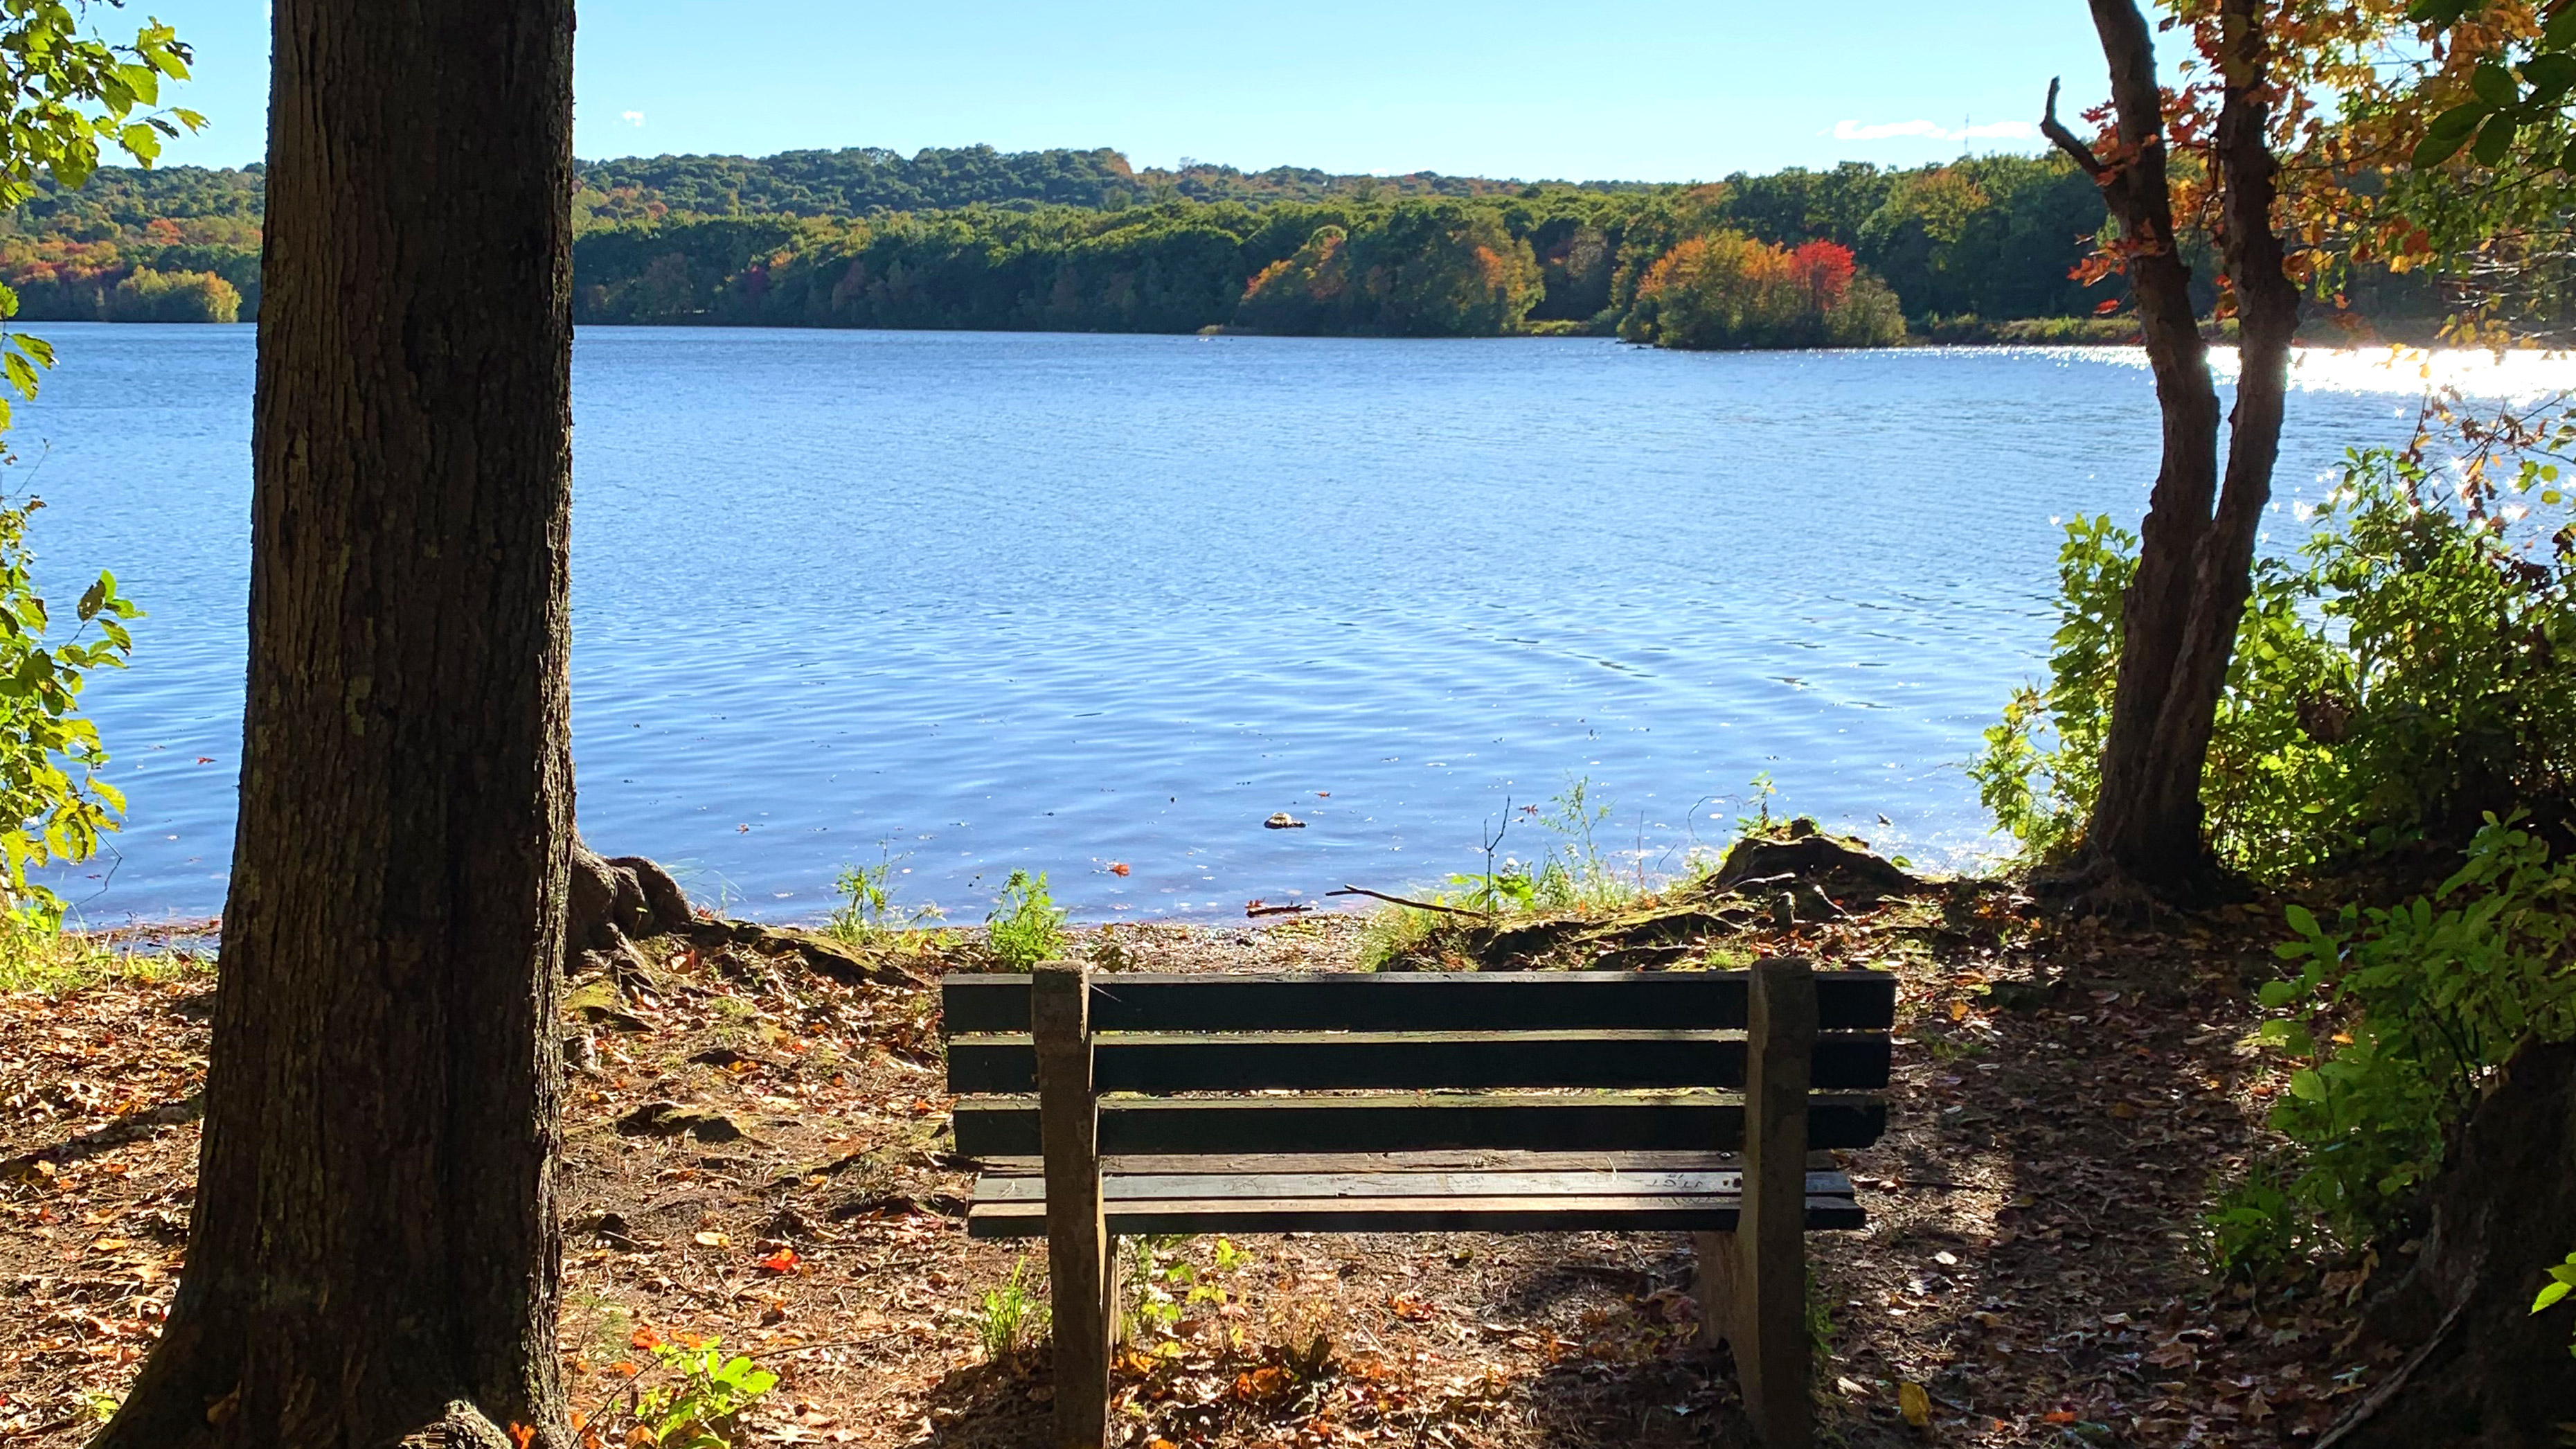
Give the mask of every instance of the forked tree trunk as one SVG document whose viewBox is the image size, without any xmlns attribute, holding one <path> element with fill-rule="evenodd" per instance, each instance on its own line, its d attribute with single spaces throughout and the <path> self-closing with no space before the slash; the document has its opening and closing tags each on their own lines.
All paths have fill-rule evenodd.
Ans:
<svg viewBox="0 0 2576 1449">
<path fill-rule="evenodd" d="M 2218 879 L 2204 836 L 2201 782 L 2232 647 L 2248 594 L 2256 530 L 2269 493 L 2283 411 L 2289 345 L 2298 321 L 2298 297 L 2270 218 L 2277 167 L 2268 142 L 2271 86 L 2261 0 L 2221 0 L 2223 104 L 2211 163 L 2223 192 L 2218 236 L 2239 321 L 2241 363 L 2223 488 L 2217 460 L 2218 400 L 2188 294 L 2190 272 L 2180 256 L 2168 185 L 2163 113 L 2148 24 L 2132 0 L 2090 0 L 2111 75 L 2118 149 L 2100 158 L 2055 120 L 2053 84 L 2044 130 L 2099 183 L 2117 221 L 2162 416 L 2162 462 L 2143 525 L 2138 569 L 2125 597 L 2118 675 L 2078 880 L 2091 887 L 2137 886 L 2170 899 L 2204 896 Z"/>
<path fill-rule="evenodd" d="M 441 1420 L 527 1426 L 541 1445 L 566 1445 L 556 1351 L 560 1259 L 552 1186 L 561 1072 L 555 1022 L 572 812 L 566 684 L 571 0 L 274 0 L 274 70 L 255 429 L 250 650 L 238 840 L 223 930 L 199 1183 L 188 1263 L 163 1337 L 100 1445 L 120 1449 L 380 1449 Z"/>
</svg>

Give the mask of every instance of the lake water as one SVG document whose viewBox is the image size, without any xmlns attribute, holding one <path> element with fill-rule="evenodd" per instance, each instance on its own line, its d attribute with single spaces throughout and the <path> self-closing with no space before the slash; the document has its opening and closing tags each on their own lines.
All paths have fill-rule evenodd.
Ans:
<svg viewBox="0 0 2576 1449">
<path fill-rule="evenodd" d="M 2144 361 L 2130 350 L 1917 349 L 1865 354 L 1674 355 L 1585 339 L 1414 341 L 596 328 L 576 343 L 573 677 L 580 822 L 595 848 L 662 858 L 698 893 L 766 919 L 821 915 L 837 867 L 895 857 L 900 899 L 976 920 L 1012 867 L 1048 871 L 1055 895 L 1087 919 L 1240 916 L 1246 899 L 1311 900 L 1344 882 L 1393 890 L 1475 867 L 1483 828 L 1583 777 L 1614 812 L 1599 841 L 1653 871 L 1726 837 L 1757 773 L 1776 782 L 1778 802 L 1924 862 L 1961 862 L 1992 843 L 1960 763 L 2046 650 L 2060 518 L 2104 509 L 2133 524 L 2151 483 L 2156 419 Z M 112 854 L 63 883 L 92 923 L 218 911 L 229 861 L 244 652 L 253 335 L 249 327 L 51 326 L 62 363 L 16 431 L 21 481 L 41 493 L 40 574 L 66 597 L 105 565 L 144 608 L 134 669 L 91 692 L 132 815 Z M 2348 444 L 2402 440 L 2414 419 L 2418 373 L 2322 353 L 2301 366 L 2270 527 L 2280 547 Z M 2536 387 L 2563 367 L 2445 357 L 2439 367 L 2481 386 Z M 1500 848 L 1525 857 L 1545 842 L 1523 825 Z M 1263 829 L 1282 810 L 1310 828 Z"/>
</svg>

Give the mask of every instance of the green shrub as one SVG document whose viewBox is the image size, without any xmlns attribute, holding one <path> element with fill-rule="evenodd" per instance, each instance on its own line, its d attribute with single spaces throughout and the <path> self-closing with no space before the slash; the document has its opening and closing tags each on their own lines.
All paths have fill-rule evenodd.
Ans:
<svg viewBox="0 0 2576 1449">
<path fill-rule="evenodd" d="M 2576 533 L 2521 514 L 2529 502 L 2471 495 L 2464 505 L 2446 481 L 2409 455 L 2377 450 L 2348 455 L 2342 479 L 2296 558 L 2257 560 L 2202 784 L 2211 847 L 2222 863 L 2261 877 L 2405 850 L 2456 850 L 2487 816 L 2527 807 L 2548 830 L 2565 829 L 2576 772 Z M 2018 691 L 1969 770 L 1999 824 L 2041 859 L 2071 848 L 2092 802 L 2115 676 L 2123 593 L 2135 572 L 2136 537 L 2099 517 L 2071 522 L 2060 558 L 2061 623 L 2052 643 L 2047 684 Z M 2565 508 L 2551 468 L 2526 467 L 2512 487 L 2546 512 Z"/>
<path fill-rule="evenodd" d="M 664 1382 L 638 1389 L 630 1406 L 636 1427 L 625 1443 L 663 1446 L 667 1449 L 732 1449 L 743 1432 L 741 1414 L 777 1385 L 777 1374 L 759 1368 L 746 1356 L 723 1357 L 719 1338 L 682 1335 L 669 1341 L 647 1330 L 635 1340 L 650 1350 L 668 1377 Z"/>
<path fill-rule="evenodd" d="M 1012 871 L 993 910 L 988 916 L 988 943 L 993 957 L 1007 970 L 1026 971 L 1038 963 L 1061 955 L 1067 943 L 1064 926 L 1069 914 L 1055 905 L 1047 890 L 1047 876 L 1042 872 L 1032 878 L 1025 870 Z"/>
<path fill-rule="evenodd" d="M 2278 948 L 2300 973 L 2262 988 L 2263 1005 L 2287 1013 L 2266 1022 L 2260 1033 L 2295 1066 L 2272 1123 L 2307 1150 L 2289 1191 L 2346 1239 L 2360 1239 L 2398 1219 L 2441 1162 L 2445 1130 L 2475 1101 L 2493 1074 L 2525 1040 L 2562 1041 L 2576 1035 L 2576 860 L 2553 860 L 2547 843 L 2511 822 L 2488 821 L 2472 841 L 2463 866 L 2431 895 L 2389 908 L 2343 907 L 2330 927 L 2302 908 L 2288 910 L 2295 938 Z"/>
<path fill-rule="evenodd" d="M 140 266 L 119 282 L 107 298 L 107 320 L 121 322 L 230 323 L 238 321 L 242 303 L 241 294 L 232 284 L 213 272 L 163 272 Z"/>
</svg>

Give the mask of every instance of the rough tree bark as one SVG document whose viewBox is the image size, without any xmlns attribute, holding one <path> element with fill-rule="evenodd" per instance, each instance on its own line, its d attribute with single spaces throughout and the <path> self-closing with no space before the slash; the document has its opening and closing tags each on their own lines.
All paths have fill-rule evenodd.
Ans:
<svg viewBox="0 0 2576 1449">
<path fill-rule="evenodd" d="M 2576 1419 L 2576 1359 L 2569 1354 L 2572 1315 L 2563 1307 L 2535 1317 L 2528 1308 L 2548 1272 L 2576 1242 L 2576 1043 L 2525 1045 L 2453 1136 L 2415 1254 L 2370 1306 L 2365 1337 L 2401 1357 L 2318 1443 L 2318 1449 L 2408 1449 L 2437 1445 L 2554 1449 L 2566 1442 L 2558 1425 Z"/>
<path fill-rule="evenodd" d="M 122 1410 L 95 1443 L 108 1449 L 381 1449 L 423 1432 L 490 1442 L 492 1426 L 526 1425 L 539 1445 L 567 1445 L 556 1354 L 560 1254 L 552 1182 L 561 1074 L 555 1018 L 573 817 L 566 678 L 571 0 L 274 0 L 273 85 L 255 428 L 250 653 L 238 840 L 225 917 L 196 1208 L 188 1264 L 164 1334 Z"/>
<path fill-rule="evenodd" d="M 2053 82 L 2042 129 L 2096 180 L 2117 223 L 2162 416 L 2162 461 L 2144 522 L 2137 572 L 2125 596 L 2118 674 L 2096 796 L 2076 870 L 2063 882 L 2107 901 L 2145 891 L 2170 900 L 2204 899 L 2222 883 L 2205 841 L 2200 785 L 2232 648 L 2248 593 L 2256 530 L 2271 487 L 2299 298 L 2271 219 L 2278 168 L 2268 138 L 2273 92 L 2262 0 L 2221 0 L 2223 105 L 2209 162 L 2222 194 L 2217 236 L 2239 322 L 2241 363 L 2223 483 L 2218 462 L 2218 399 L 2188 293 L 2190 274 L 2175 239 L 2162 110 L 2149 27 L 2133 0 L 2089 0 L 2112 80 L 2116 150 L 2100 157 L 2056 120 Z"/>
</svg>

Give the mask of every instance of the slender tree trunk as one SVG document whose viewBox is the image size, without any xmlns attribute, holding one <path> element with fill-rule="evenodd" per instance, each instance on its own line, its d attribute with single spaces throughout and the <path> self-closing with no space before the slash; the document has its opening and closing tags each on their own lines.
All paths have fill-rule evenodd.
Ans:
<svg viewBox="0 0 2576 1449">
<path fill-rule="evenodd" d="M 250 654 L 238 840 L 225 921 L 190 1258 L 164 1336 L 99 1446 L 378 1449 L 443 1419 L 526 1425 L 545 1446 L 568 1444 L 557 1373 L 559 1246 L 552 1193 L 561 1071 L 554 1019 L 573 813 L 566 686 L 571 0 L 274 0 L 274 71 L 255 431 Z"/>
<path fill-rule="evenodd" d="M 2138 569 L 2123 602 L 2121 659 L 2079 881 L 2094 887 L 2132 885 L 2171 899 L 2208 894 L 2219 878 L 2204 836 L 2201 781 L 2234 640 L 2249 591 L 2252 553 L 2278 447 L 2290 343 L 2299 306 L 2270 217 L 2277 167 L 2269 147 L 2270 79 L 2261 0 L 2222 0 L 2224 92 L 2213 163 L 2223 193 L 2219 238 L 2239 316 L 2241 365 L 2223 488 L 2217 458 L 2219 405 L 2188 294 L 2190 272 L 2180 257 L 2170 199 L 2162 108 L 2148 24 L 2132 0 L 2090 0 L 2112 79 L 2117 151 L 2099 158 L 2054 119 L 2054 86 L 2045 131 L 2098 181 L 2119 227 L 2162 415 L 2162 462 L 2143 525 Z"/>
</svg>

